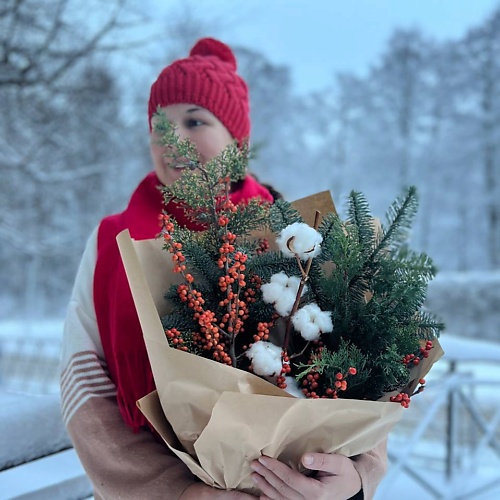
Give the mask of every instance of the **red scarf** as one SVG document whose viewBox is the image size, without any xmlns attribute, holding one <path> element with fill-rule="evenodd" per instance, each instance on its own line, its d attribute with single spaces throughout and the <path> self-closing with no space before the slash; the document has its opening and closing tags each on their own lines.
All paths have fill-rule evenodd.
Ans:
<svg viewBox="0 0 500 500">
<path fill-rule="evenodd" d="M 129 229 L 132 238 L 138 240 L 155 238 L 160 230 L 158 215 L 164 209 L 176 218 L 179 223 L 191 229 L 201 229 L 186 218 L 184 210 L 173 202 L 164 207 L 162 194 L 157 187 L 161 184 L 154 171 L 145 177 L 131 197 L 128 207 L 121 213 L 104 218 L 98 230 L 98 250 L 94 278 L 94 301 L 98 327 L 111 378 L 117 387 L 117 401 L 122 415 L 126 423 L 136 431 L 148 423 L 136 405 L 136 401 L 154 390 L 155 386 L 141 329 L 115 237 L 124 229 Z M 252 177 L 247 176 L 238 190 L 231 194 L 231 200 L 236 204 L 245 202 L 252 198 L 259 197 L 266 201 L 273 201 L 271 194 Z M 166 282 L 165 289 L 169 288 Z"/>
</svg>

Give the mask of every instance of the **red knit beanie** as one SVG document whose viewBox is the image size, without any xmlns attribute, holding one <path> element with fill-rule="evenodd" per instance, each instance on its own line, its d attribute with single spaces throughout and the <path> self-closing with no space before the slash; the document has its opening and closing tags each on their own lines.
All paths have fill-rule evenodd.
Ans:
<svg viewBox="0 0 500 500">
<path fill-rule="evenodd" d="M 151 88 L 148 108 L 149 124 L 151 130 L 151 118 L 158 108 L 173 104 L 181 103 L 198 105 L 212 112 L 225 126 L 233 137 L 241 143 L 250 136 L 250 122 L 248 89 L 244 80 L 236 73 L 237 65 L 236 59 L 230 48 L 220 41 L 210 38 L 203 38 L 198 41 L 191 50 L 189 57 L 177 60 L 163 69 Z"/>
</svg>

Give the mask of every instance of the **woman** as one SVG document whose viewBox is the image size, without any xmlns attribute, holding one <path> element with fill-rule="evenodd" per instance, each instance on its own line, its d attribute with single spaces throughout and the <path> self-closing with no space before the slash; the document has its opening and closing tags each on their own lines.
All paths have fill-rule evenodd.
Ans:
<svg viewBox="0 0 500 500">
<path fill-rule="evenodd" d="M 196 480 L 182 462 L 157 441 L 135 402 L 155 389 L 141 330 L 115 239 L 120 230 L 128 228 L 134 239 L 153 239 L 159 231 L 158 216 L 164 206 L 158 184 L 169 185 L 182 175 L 182 170 L 171 165 L 151 131 L 151 154 L 154 170 L 140 183 L 123 212 L 105 218 L 90 237 L 77 275 L 65 325 L 62 359 L 62 397 L 64 418 L 75 448 L 94 487 L 96 499 L 154 499 L 158 498 L 241 499 L 253 497 L 241 492 L 216 490 Z M 217 40 L 205 38 L 196 43 L 188 57 L 174 62 L 163 70 L 151 88 L 149 103 L 149 122 L 151 130 L 155 112 L 161 109 L 183 139 L 188 138 L 195 144 L 201 163 L 210 160 L 236 139 L 241 145 L 250 135 L 250 125 L 247 84 L 236 74 L 236 60 L 230 48 Z M 342 456 L 314 453 L 303 456 L 304 466 L 319 473 L 314 478 L 305 476 L 274 459 L 264 457 L 252 463 L 254 482 L 267 498 L 312 498 L 371 498 L 386 465 L 385 444 L 381 444 L 375 451 L 350 459 Z M 231 193 L 232 202 L 239 203 L 257 197 L 267 201 L 273 201 L 270 191 L 248 174 Z M 181 208 L 171 201 L 165 209 L 182 224 L 193 227 Z"/>
</svg>

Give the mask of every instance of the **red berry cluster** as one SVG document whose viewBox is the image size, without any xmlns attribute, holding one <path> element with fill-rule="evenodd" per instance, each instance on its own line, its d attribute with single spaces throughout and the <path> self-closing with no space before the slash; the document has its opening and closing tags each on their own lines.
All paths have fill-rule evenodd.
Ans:
<svg viewBox="0 0 500 500">
<path fill-rule="evenodd" d="M 269 243 L 267 239 L 260 239 L 258 243 L 258 246 L 256 250 L 256 253 L 260 255 L 268 251 L 269 247 Z"/>
<path fill-rule="evenodd" d="M 179 350 L 188 351 L 188 348 L 184 343 L 181 332 L 175 328 L 170 328 L 172 329 L 167 329 L 166 328 L 165 333 L 170 345 L 174 347 Z"/>
<path fill-rule="evenodd" d="M 406 393 L 402 392 L 394 396 L 390 397 L 390 401 L 400 403 L 404 408 L 408 408 L 410 404 L 410 396 Z"/>
<path fill-rule="evenodd" d="M 347 380 L 349 376 L 353 376 L 357 374 L 357 369 L 351 366 L 344 375 L 342 372 L 336 373 L 333 387 L 327 387 L 324 389 L 320 389 L 320 374 L 312 369 L 302 382 L 302 391 L 306 397 L 315 399 L 320 398 L 325 398 L 338 399 L 340 391 L 346 391 L 348 387 L 348 383 Z M 324 394 L 320 394 L 321 390 Z"/>
<path fill-rule="evenodd" d="M 160 218 L 162 225 L 162 233 L 167 249 L 172 255 L 174 263 L 174 271 L 182 274 L 187 283 L 178 287 L 177 292 L 182 302 L 193 310 L 193 317 L 200 326 L 200 330 L 192 333 L 193 346 L 211 355 L 216 360 L 226 364 L 234 364 L 228 353 L 236 335 L 244 331 L 244 324 L 248 317 L 248 308 L 250 303 L 255 302 L 256 289 L 260 288 L 260 279 L 257 275 L 252 277 L 248 288 L 245 273 L 248 256 L 244 253 L 236 250 L 234 244 L 237 236 L 228 230 L 229 217 L 223 213 L 218 216 L 217 222 L 222 232 L 217 264 L 223 275 L 219 277 L 218 286 L 224 297 L 217 305 L 223 309 L 219 318 L 213 310 L 207 309 L 201 293 L 194 288 L 195 279 L 191 274 L 186 272 L 186 258 L 182 251 L 182 244 L 174 240 L 174 233 L 175 227 L 169 215 L 164 213 Z M 237 212 L 237 207 L 228 199 L 219 203 L 218 210 L 225 210 L 227 214 Z M 268 337 L 271 324 L 261 323 L 258 328 L 256 337 L 260 340 Z"/>
<path fill-rule="evenodd" d="M 230 356 L 227 353 L 225 343 L 221 337 L 218 325 L 218 321 L 214 312 L 203 307 L 205 303 L 202 293 L 195 289 L 192 285 L 195 281 L 193 276 L 189 273 L 185 273 L 186 267 L 184 263 L 186 259 L 182 252 L 182 244 L 173 240 L 172 235 L 174 231 L 174 226 L 168 214 L 161 215 L 162 231 L 167 250 L 172 254 L 172 259 L 174 262 L 174 272 L 182 273 L 187 283 L 179 285 L 177 289 L 177 293 L 181 301 L 193 310 L 193 318 L 197 321 L 200 326 L 199 332 L 192 332 L 193 345 L 202 350 L 210 353 L 215 360 L 228 364 L 232 363 Z"/>
<path fill-rule="evenodd" d="M 285 381 L 285 376 L 289 373 L 291 372 L 290 359 L 287 353 L 286 352 L 282 352 L 282 369 L 280 375 L 276 378 L 277 386 L 278 387 L 282 389 L 286 389 L 287 385 Z"/>
<path fill-rule="evenodd" d="M 264 322 L 259 322 L 257 326 L 257 332 L 253 337 L 254 342 L 257 342 L 262 340 L 266 342 L 269 338 L 270 329 L 273 325 L 272 323 Z"/>
<path fill-rule="evenodd" d="M 230 365 L 232 361 L 226 351 L 226 347 L 217 324 L 217 318 L 214 312 L 203 308 L 205 301 L 200 292 L 186 284 L 180 284 L 177 289 L 177 293 L 181 301 L 194 311 L 193 316 L 200 326 L 200 332 L 192 332 L 192 337 L 193 345 L 198 348 L 211 354 L 214 360 Z"/>
<path fill-rule="evenodd" d="M 402 361 L 409 369 L 413 366 L 417 366 L 423 358 L 427 358 L 429 356 L 429 352 L 433 347 L 432 341 L 427 341 L 424 347 L 420 347 L 417 354 L 412 353 L 412 354 L 405 355 Z"/>
<path fill-rule="evenodd" d="M 236 205 L 228 198 L 220 198 L 222 199 L 218 200 L 216 208 L 217 212 L 234 213 L 236 213 L 238 209 Z"/>
<path fill-rule="evenodd" d="M 419 381 L 420 386 L 414 392 L 410 397 L 406 392 L 402 392 L 390 398 L 390 402 L 397 402 L 401 404 L 404 408 L 408 408 L 411 400 L 411 397 L 424 391 L 426 382 L 424 378 L 420 378 Z"/>
<path fill-rule="evenodd" d="M 185 263 L 186 259 L 182 252 L 182 244 L 174 241 L 172 235 L 174 231 L 174 225 L 171 221 L 170 215 L 166 214 L 160 215 L 160 220 L 162 225 L 162 229 L 161 233 L 163 237 L 167 249 L 172 255 L 172 260 L 174 263 L 173 271 L 177 273 L 184 273 L 186 267 Z M 185 278 L 192 283 L 193 280 L 191 275 L 187 275 L 191 278 Z"/>
</svg>

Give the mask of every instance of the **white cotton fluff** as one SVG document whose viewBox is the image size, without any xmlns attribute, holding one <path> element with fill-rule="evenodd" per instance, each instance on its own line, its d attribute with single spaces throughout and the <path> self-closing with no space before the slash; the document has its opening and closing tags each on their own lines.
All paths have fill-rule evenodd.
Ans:
<svg viewBox="0 0 500 500">
<path fill-rule="evenodd" d="M 301 260 L 306 260 L 312 257 L 316 257 L 321 251 L 322 236 L 319 232 L 310 226 L 304 223 L 300 223 L 296 222 L 283 229 L 277 239 L 277 243 L 282 253 L 286 256 L 292 258 L 297 254 Z"/>
<path fill-rule="evenodd" d="M 267 303 L 273 303 L 277 301 L 282 293 L 284 288 L 288 286 L 289 278 L 284 272 L 280 272 L 273 275 L 271 277 L 270 283 L 264 284 L 260 287 L 263 295 L 263 300 Z"/>
<path fill-rule="evenodd" d="M 313 303 L 304 306 L 295 313 L 292 318 L 292 322 L 294 327 L 306 341 L 314 341 L 319 339 L 321 333 L 327 333 L 333 331 L 333 325 L 331 317 L 331 312 L 327 311 L 322 311 L 317 304 Z"/>
<path fill-rule="evenodd" d="M 288 316 L 292 310 L 296 297 L 300 283 L 300 278 L 293 276 L 289 277 L 284 272 L 280 272 L 273 275 L 270 282 L 261 286 L 264 302 L 274 304 L 276 310 L 280 316 Z M 307 287 L 303 288 L 302 295 L 307 291 Z"/>
<path fill-rule="evenodd" d="M 304 394 L 300 388 L 297 381 L 292 377 L 288 376 L 285 376 L 285 379 L 286 387 L 284 390 L 289 394 L 297 398 L 304 399 L 305 399 L 305 395 Z"/>
<path fill-rule="evenodd" d="M 266 376 L 277 375 L 281 373 L 282 365 L 282 360 L 281 358 L 282 352 L 281 348 L 269 342 L 263 341 L 258 341 L 251 346 L 245 353 L 251 360 L 254 373 L 261 376 Z"/>
<path fill-rule="evenodd" d="M 288 288 L 284 288 L 281 295 L 278 300 L 274 304 L 275 309 L 280 316 L 284 317 L 288 316 L 291 312 L 296 298 L 296 294 L 289 289 Z"/>
</svg>

